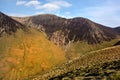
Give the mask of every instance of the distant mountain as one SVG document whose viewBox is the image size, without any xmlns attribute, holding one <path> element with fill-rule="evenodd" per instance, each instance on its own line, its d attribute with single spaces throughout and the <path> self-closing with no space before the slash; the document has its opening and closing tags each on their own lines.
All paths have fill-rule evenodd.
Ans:
<svg viewBox="0 0 120 80">
<path fill-rule="evenodd" d="M 26 28 L 24 25 L 9 17 L 1 12 L 0 13 L 0 36 L 2 36 L 2 34 L 7 33 L 7 34 L 11 34 L 17 31 L 17 29 L 20 29 L 25 30 Z"/>
<path fill-rule="evenodd" d="M 48 36 L 50 40 L 59 45 L 64 45 L 70 42 L 70 41 L 77 42 L 75 41 L 80 41 L 80 40 L 88 42 L 89 44 L 93 44 L 100 43 L 104 41 L 109 41 L 116 38 L 118 34 L 118 33 L 111 28 L 104 26 L 100 24 L 94 22 L 88 19 L 80 17 L 69 19 L 62 18 L 55 15 L 47 14 L 43 14 L 45 15 L 40 15 L 34 16 L 23 18 L 13 18 L 19 21 L 24 21 L 21 23 L 23 23 L 32 27 L 35 27 L 44 31 L 45 31 L 45 32 Z"/>
</svg>

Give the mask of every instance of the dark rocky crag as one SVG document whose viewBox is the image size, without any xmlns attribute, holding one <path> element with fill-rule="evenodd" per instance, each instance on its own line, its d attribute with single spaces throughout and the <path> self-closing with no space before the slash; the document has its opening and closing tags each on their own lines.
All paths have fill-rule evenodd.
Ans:
<svg viewBox="0 0 120 80">
<path fill-rule="evenodd" d="M 17 30 L 18 29 L 26 30 L 26 27 L 22 24 L 13 19 L 6 15 L 1 12 L 0 13 L 0 35 L 1 37 L 4 33 L 9 34 L 15 33 Z"/>
</svg>

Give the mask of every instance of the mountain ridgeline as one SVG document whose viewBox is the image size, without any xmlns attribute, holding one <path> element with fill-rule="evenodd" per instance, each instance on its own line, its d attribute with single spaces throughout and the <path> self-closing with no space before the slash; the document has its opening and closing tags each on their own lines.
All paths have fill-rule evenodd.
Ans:
<svg viewBox="0 0 120 80">
<path fill-rule="evenodd" d="M 64 18 L 56 16 L 57 15 L 46 14 L 42 14 L 44 15 L 38 15 L 29 17 L 19 18 L 21 17 L 17 18 L 19 17 L 13 17 L 14 19 L 19 21 L 25 24 L 25 25 L 39 29 L 45 32 L 50 40 L 57 44 L 58 45 L 63 45 L 67 44 L 72 41 L 72 42 L 81 41 L 85 41 L 90 44 L 102 43 L 104 41 L 109 41 L 113 39 L 117 38 L 118 34 L 118 32 L 113 29 L 109 27 L 104 26 L 100 24 L 94 22 L 88 19 L 80 17 L 69 19 Z"/>
<path fill-rule="evenodd" d="M 27 28 L 22 24 L 13 19 L 6 15 L 0 12 L 0 36 L 1 36 L 6 33 L 8 34 L 12 34 L 16 32 L 18 30 L 16 29 L 21 29 L 25 31 Z"/>
</svg>

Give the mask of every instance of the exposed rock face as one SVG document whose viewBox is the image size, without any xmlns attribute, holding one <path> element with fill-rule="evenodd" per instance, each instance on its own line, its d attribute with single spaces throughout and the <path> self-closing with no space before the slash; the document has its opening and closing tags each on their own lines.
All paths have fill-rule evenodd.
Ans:
<svg viewBox="0 0 120 80">
<path fill-rule="evenodd" d="M 11 18 L 4 14 L 0 12 L 0 35 L 1 37 L 3 33 L 11 34 L 15 32 L 17 31 L 15 30 L 22 28 L 20 29 L 25 29 L 25 27 L 20 23 Z"/>
<path fill-rule="evenodd" d="M 32 27 L 35 27 L 44 31 L 45 31 L 45 32 L 50 40 L 59 45 L 64 45 L 70 42 L 71 41 L 77 41 L 81 40 L 86 41 L 90 44 L 94 44 L 103 42 L 104 41 L 110 41 L 112 39 L 116 38 L 118 34 L 118 33 L 113 30 L 113 29 L 96 23 L 85 18 L 77 17 L 79 18 L 68 19 L 62 18 L 54 15 L 46 14 L 45 15 L 41 15 L 29 17 L 28 16 L 26 20 L 22 20 L 24 21 L 23 23 Z"/>
</svg>

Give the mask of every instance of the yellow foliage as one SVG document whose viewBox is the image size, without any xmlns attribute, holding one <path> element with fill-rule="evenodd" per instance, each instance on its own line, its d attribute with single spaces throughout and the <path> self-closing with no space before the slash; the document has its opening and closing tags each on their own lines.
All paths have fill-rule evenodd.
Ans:
<svg viewBox="0 0 120 80">
<path fill-rule="evenodd" d="M 23 32 L 22 30 L 18 30 L 14 35 L 10 35 L 10 36 L 7 35 L 1 38 L 0 39 L 0 64 L 0 78 L 4 78 L 6 80 L 18 80 L 34 75 L 39 74 L 37 73 L 42 72 L 52 68 L 54 66 L 62 63 L 66 60 L 64 52 L 51 42 L 47 40 L 47 39 L 43 33 L 35 30 L 33 29 L 29 29 L 29 32 Z"/>
</svg>

